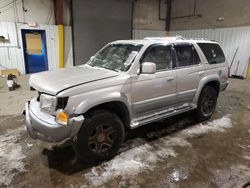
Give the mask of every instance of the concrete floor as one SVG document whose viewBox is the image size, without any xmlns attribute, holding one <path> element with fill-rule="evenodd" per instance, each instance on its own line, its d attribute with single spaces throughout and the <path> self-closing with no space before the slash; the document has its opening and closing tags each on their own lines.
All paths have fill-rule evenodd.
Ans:
<svg viewBox="0 0 250 188">
<path fill-rule="evenodd" d="M 119 187 L 160 187 L 173 188 L 185 187 L 200 188 L 240 188 L 245 183 L 250 181 L 250 102 L 250 81 L 230 80 L 230 87 L 220 95 L 216 111 L 211 120 L 204 122 L 195 122 L 191 113 L 182 114 L 159 123 L 150 124 L 132 131 L 128 134 L 127 139 L 118 156 L 112 160 L 95 167 L 81 163 L 76 157 L 69 143 L 49 144 L 33 140 L 29 138 L 24 127 L 25 122 L 22 114 L 24 104 L 29 98 L 36 96 L 36 92 L 28 91 L 27 76 L 21 76 L 20 81 L 22 86 L 19 90 L 10 92 L 6 88 L 4 79 L 0 78 L 0 187 Z"/>
</svg>

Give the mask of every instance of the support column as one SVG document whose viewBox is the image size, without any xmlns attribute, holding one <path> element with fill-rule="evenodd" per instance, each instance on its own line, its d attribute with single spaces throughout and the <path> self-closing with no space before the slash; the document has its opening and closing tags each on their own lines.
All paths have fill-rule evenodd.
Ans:
<svg viewBox="0 0 250 188">
<path fill-rule="evenodd" d="M 172 0 L 167 0 L 166 3 L 166 7 L 167 5 L 166 10 L 167 11 L 166 18 L 166 26 L 165 31 L 166 29 L 166 35 L 168 36 L 170 31 L 171 17 L 171 12 L 172 4 Z"/>
<path fill-rule="evenodd" d="M 250 80 L 250 57 L 249 59 L 247 71 L 247 79 Z"/>
<path fill-rule="evenodd" d="M 55 6 L 55 11 L 56 23 L 58 26 L 58 33 L 59 49 L 59 68 L 63 68 L 64 66 L 64 35 L 63 18 L 63 0 L 54 0 Z"/>
<path fill-rule="evenodd" d="M 59 41 L 58 39 L 59 43 L 59 68 L 64 68 L 64 29 L 63 25 L 58 25 L 58 33 Z"/>
</svg>

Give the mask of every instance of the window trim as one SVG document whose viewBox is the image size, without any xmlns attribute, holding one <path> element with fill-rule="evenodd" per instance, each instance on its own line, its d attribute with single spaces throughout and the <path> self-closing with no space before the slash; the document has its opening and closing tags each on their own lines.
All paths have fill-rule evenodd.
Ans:
<svg viewBox="0 0 250 188">
<path fill-rule="evenodd" d="M 170 47 L 170 53 L 172 65 L 172 68 L 170 69 L 165 68 L 165 69 L 156 70 L 156 73 L 161 72 L 167 71 L 171 71 L 176 70 L 177 65 L 176 67 L 175 51 L 174 53 L 173 49 L 174 51 L 173 46 L 173 44 L 156 43 L 155 43 L 150 45 L 145 49 L 145 50 L 141 56 L 139 61 L 140 65 L 140 72 L 141 74 L 141 70 L 142 62 L 148 52 L 151 47 L 157 46 L 161 46 Z M 154 63 L 153 61 L 152 63 Z"/>
<path fill-rule="evenodd" d="M 175 43 L 173 47 L 174 53 L 175 53 L 176 65 L 176 69 L 183 69 L 195 67 L 198 67 L 202 65 L 202 61 L 199 55 L 197 50 L 194 45 L 195 44 L 189 43 Z M 179 66 L 179 64 L 176 51 L 175 47 L 177 46 L 181 46 L 184 45 L 190 46 L 194 48 L 200 60 L 200 63 L 199 64 L 187 65 L 183 66 Z M 192 55 L 194 55 L 193 53 L 192 51 Z"/>
</svg>

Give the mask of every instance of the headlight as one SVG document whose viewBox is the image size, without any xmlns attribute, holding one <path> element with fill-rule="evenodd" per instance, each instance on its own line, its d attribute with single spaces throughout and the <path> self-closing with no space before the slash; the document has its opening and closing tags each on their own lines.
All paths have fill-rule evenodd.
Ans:
<svg viewBox="0 0 250 188">
<path fill-rule="evenodd" d="M 41 94 L 40 97 L 40 107 L 43 109 L 51 111 L 55 111 L 56 110 L 57 100 L 56 102 L 56 97 L 54 96 L 43 94 Z"/>
</svg>

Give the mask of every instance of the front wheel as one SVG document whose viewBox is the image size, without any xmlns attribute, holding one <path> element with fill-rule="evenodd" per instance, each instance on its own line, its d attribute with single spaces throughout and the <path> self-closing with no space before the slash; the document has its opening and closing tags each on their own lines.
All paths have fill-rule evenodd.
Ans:
<svg viewBox="0 0 250 188">
<path fill-rule="evenodd" d="M 197 117 L 201 120 L 205 120 L 210 118 L 214 112 L 216 107 L 218 95 L 216 90 L 213 87 L 209 86 L 205 86 L 202 90 L 198 101 L 196 112 Z"/>
<path fill-rule="evenodd" d="M 97 111 L 92 113 L 87 116 L 78 134 L 77 139 L 73 142 L 73 146 L 79 158 L 85 162 L 95 164 L 103 161 L 108 160 L 115 156 L 119 149 L 124 139 L 125 133 L 123 124 L 120 118 L 115 114 L 111 112 L 101 110 L 103 111 Z"/>
</svg>

